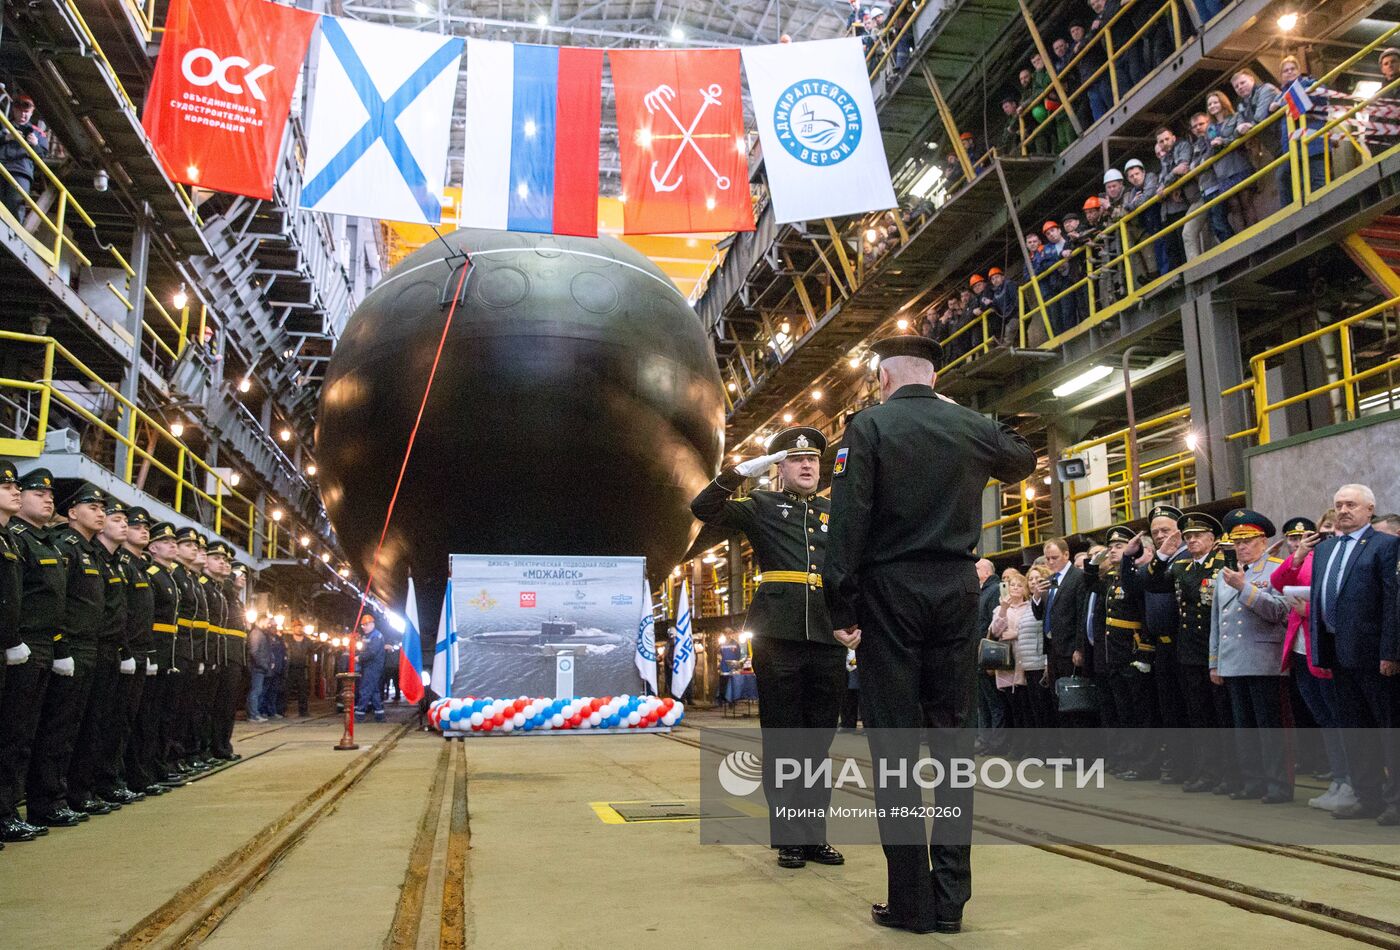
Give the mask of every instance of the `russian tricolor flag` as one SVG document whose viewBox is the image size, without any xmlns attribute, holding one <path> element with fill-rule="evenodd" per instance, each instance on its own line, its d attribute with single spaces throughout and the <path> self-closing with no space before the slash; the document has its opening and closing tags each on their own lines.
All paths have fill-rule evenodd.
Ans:
<svg viewBox="0 0 1400 950">
<path fill-rule="evenodd" d="M 519 44 L 471 39 L 467 40 L 467 89 L 465 161 L 460 224 L 471 227 L 596 237 L 603 50 Z"/>
<path fill-rule="evenodd" d="M 1305 87 L 1301 78 L 1298 78 L 1284 90 L 1284 98 L 1290 117 L 1296 120 L 1309 112 L 1313 107 L 1313 103 Z"/>
</svg>

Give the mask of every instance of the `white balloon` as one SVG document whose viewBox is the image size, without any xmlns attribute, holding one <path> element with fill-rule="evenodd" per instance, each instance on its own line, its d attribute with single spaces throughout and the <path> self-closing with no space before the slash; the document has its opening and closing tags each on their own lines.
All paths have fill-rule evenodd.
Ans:
<svg viewBox="0 0 1400 950">
<path fill-rule="evenodd" d="M 527 717 L 522 713 L 518 713 L 510 720 L 516 728 L 523 727 Z"/>
<path fill-rule="evenodd" d="M 471 725 L 479 727 L 483 722 L 484 718 L 481 712 L 471 713 L 470 720 Z"/>
<path fill-rule="evenodd" d="M 627 717 L 627 723 L 631 726 L 637 726 L 641 721 L 641 715 L 635 711 Z"/>
<path fill-rule="evenodd" d="M 506 720 L 500 727 L 501 732 L 511 732 L 515 728 L 512 720 Z"/>
<path fill-rule="evenodd" d="M 551 717 L 548 724 L 553 728 L 560 728 L 564 725 L 565 717 L 557 713 Z"/>
<path fill-rule="evenodd" d="M 590 726 L 598 726 L 603 717 L 599 712 L 594 712 L 588 717 L 587 721 Z"/>
</svg>

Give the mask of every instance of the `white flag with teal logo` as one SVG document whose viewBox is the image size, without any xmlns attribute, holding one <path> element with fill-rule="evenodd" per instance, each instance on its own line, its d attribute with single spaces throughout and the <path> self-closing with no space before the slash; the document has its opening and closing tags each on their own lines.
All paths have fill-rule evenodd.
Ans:
<svg viewBox="0 0 1400 950">
<path fill-rule="evenodd" d="M 649 687 L 649 693 L 653 695 L 657 694 L 657 660 L 655 641 L 654 603 L 649 582 L 644 580 L 645 597 L 643 604 L 643 612 L 639 622 L 636 638 L 635 663 L 641 677 Z"/>
<path fill-rule="evenodd" d="M 695 655 L 692 628 L 692 617 L 688 581 L 683 582 L 675 624 L 671 660 L 671 692 L 674 697 L 681 698 L 690 684 L 695 666 Z"/>
<path fill-rule="evenodd" d="M 761 142 L 777 222 L 788 223 L 895 208 L 896 202 L 868 78 L 862 44 L 856 37 L 807 42 L 745 47 L 741 50 Z"/>
</svg>

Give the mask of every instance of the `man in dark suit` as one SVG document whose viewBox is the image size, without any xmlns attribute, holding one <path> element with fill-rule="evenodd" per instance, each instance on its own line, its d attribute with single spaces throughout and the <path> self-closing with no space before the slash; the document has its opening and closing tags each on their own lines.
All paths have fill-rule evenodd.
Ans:
<svg viewBox="0 0 1400 950">
<path fill-rule="evenodd" d="M 974 550 L 981 536 L 981 499 L 989 477 L 1013 484 L 1033 473 L 1036 462 L 1033 449 L 1012 429 L 937 395 L 933 387 L 940 346 L 924 337 L 901 335 L 875 342 L 882 403 L 857 413 L 848 424 L 834 462 L 830 538 L 821 579 L 837 640 L 857 650 L 862 690 L 862 708 L 877 775 L 896 774 L 920 757 L 920 726 L 928 725 L 933 757 L 947 771 L 951 758 L 971 757 L 971 730 L 964 729 L 971 705 L 976 673 L 978 586 Z M 936 804 L 951 815 L 934 820 L 931 840 L 926 839 L 920 788 L 915 782 L 877 781 L 876 803 L 885 816 L 878 821 L 887 864 L 888 904 L 874 904 L 871 917 L 880 925 L 917 932 L 957 933 L 971 888 L 972 789 L 938 787 Z"/>
<path fill-rule="evenodd" d="M 1352 785 L 1359 802 L 1332 811 L 1335 819 L 1375 818 L 1381 825 L 1400 825 L 1400 745 L 1397 741 L 1397 705 L 1400 689 L 1400 633 L 1395 616 L 1397 596 L 1397 550 L 1400 539 L 1377 531 L 1369 524 L 1376 505 L 1373 492 L 1366 485 L 1343 485 L 1334 496 L 1336 534 L 1324 540 L 1316 533 L 1307 534 L 1300 544 L 1315 548 L 1309 615 L 1313 625 L 1312 656 L 1314 666 L 1331 669 Z M 1391 780 L 1385 787 L 1382 762 L 1390 768 Z"/>
<path fill-rule="evenodd" d="M 1049 672 L 1052 684 L 1075 673 L 1077 669 L 1085 665 L 1085 659 L 1079 647 L 1084 626 L 1084 610 L 1086 595 L 1084 573 L 1070 563 L 1069 545 L 1065 538 L 1056 538 L 1045 542 L 1043 552 L 1050 575 L 1048 580 L 1037 579 L 1031 590 L 1033 615 L 1042 621 Z M 1085 725 L 1081 714 L 1058 715 L 1060 726 Z"/>
</svg>

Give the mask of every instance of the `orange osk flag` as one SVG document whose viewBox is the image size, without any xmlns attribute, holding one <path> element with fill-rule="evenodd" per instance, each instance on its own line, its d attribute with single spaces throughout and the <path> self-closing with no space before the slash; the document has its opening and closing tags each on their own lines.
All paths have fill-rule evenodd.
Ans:
<svg viewBox="0 0 1400 950">
<path fill-rule="evenodd" d="M 263 199 L 272 198 L 276 165 L 287 124 L 293 93 L 319 14 L 260 0 L 229 4 L 228 0 L 174 0 L 170 6 L 142 124 L 169 177 L 176 182 Z"/>
<path fill-rule="evenodd" d="M 748 155 L 743 122 L 739 51 L 735 49 L 707 50 L 609 50 L 615 92 L 624 204 L 624 232 L 629 234 L 747 231 L 754 229 L 752 202 L 748 184 Z"/>
</svg>

